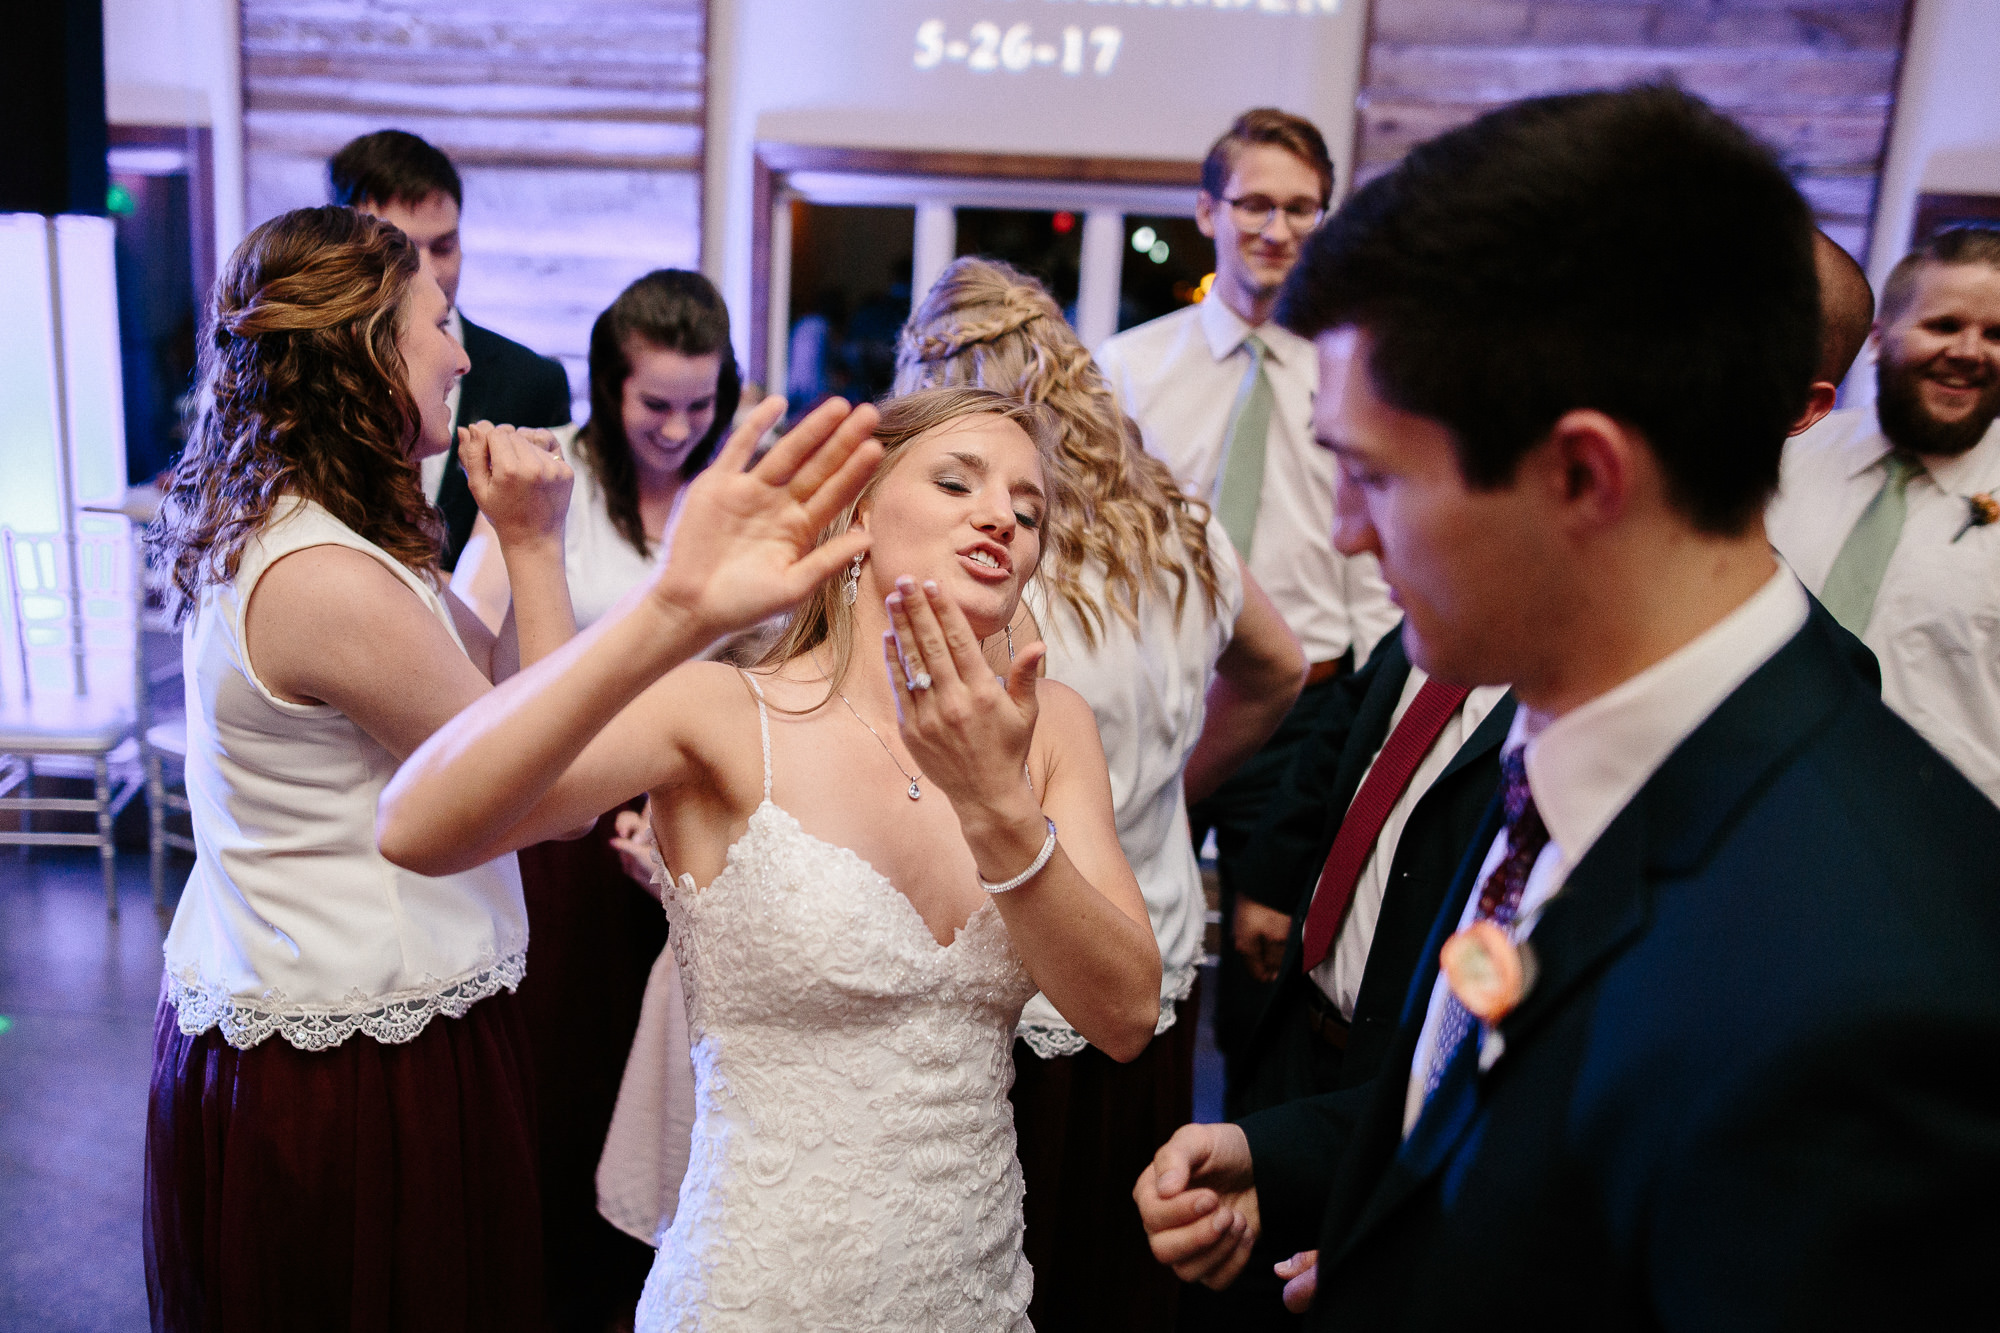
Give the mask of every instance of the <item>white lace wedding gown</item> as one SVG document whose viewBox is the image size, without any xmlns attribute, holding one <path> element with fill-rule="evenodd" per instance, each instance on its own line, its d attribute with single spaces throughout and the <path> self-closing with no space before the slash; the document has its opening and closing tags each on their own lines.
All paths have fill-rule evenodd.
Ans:
<svg viewBox="0 0 2000 1333">
<path fill-rule="evenodd" d="M 637 1311 L 638 1333 L 734 1330 L 956 1330 L 1025 1333 L 1033 1277 L 1022 1251 L 1022 1187 L 1009 1094 L 1013 1027 L 1035 988 L 991 902 L 981 905 L 949 946 L 941 946 L 904 895 L 855 853 L 812 836 L 772 800 L 769 718 L 758 690 L 765 797 L 707 889 L 659 875 L 685 992 L 697 1087 L 697 1116 L 687 1174 Z"/>
</svg>

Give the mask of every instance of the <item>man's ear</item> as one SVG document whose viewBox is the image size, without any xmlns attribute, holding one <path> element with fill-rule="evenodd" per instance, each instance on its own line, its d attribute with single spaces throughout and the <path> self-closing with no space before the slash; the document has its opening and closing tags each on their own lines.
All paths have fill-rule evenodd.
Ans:
<svg viewBox="0 0 2000 1333">
<path fill-rule="evenodd" d="M 1825 381 L 1815 381 L 1811 387 L 1807 406 L 1788 432 L 1788 436 L 1797 436 L 1816 424 L 1832 410 L 1838 394 L 1838 386 Z"/>
<path fill-rule="evenodd" d="M 1559 417 L 1541 448 L 1550 451 L 1541 466 L 1549 470 L 1561 509 L 1587 528 L 1612 522 L 1626 511 L 1643 467 L 1650 461 L 1649 448 L 1637 432 L 1600 411 L 1577 408 Z"/>
<path fill-rule="evenodd" d="M 1199 231 L 1205 237 L 1213 239 L 1215 234 L 1214 221 L 1214 211 L 1218 202 L 1204 190 L 1197 190 L 1195 220 Z"/>
</svg>

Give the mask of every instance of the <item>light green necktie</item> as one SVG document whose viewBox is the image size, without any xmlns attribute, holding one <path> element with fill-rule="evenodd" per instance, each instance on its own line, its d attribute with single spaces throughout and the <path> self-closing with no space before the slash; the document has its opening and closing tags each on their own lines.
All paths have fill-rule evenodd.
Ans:
<svg viewBox="0 0 2000 1333">
<path fill-rule="evenodd" d="M 1858 637 L 1865 631 L 1888 563 L 1897 545 L 1906 515 L 1906 492 L 1909 481 L 1923 469 L 1915 458 L 1895 452 L 1887 457 L 1887 477 L 1881 489 L 1867 506 L 1837 553 L 1821 593 L 1821 601 L 1842 625 Z"/>
<path fill-rule="evenodd" d="M 1253 333 L 1241 344 L 1251 353 L 1251 365 L 1238 392 L 1215 507 L 1216 515 L 1242 557 L 1250 554 L 1261 495 L 1273 392 L 1265 367 L 1266 347 Z"/>
</svg>

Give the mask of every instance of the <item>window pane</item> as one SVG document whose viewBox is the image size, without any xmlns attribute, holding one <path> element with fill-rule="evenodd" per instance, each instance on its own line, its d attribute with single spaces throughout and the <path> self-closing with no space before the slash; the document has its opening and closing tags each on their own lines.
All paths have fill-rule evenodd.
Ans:
<svg viewBox="0 0 2000 1333">
<path fill-rule="evenodd" d="M 956 209 L 956 256 L 975 255 L 1002 260 L 1041 279 L 1073 324 L 1079 285 L 1083 217 L 1080 213 L 1061 211 L 962 208 Z"/>
<path fill-rule="evenodd" d="M 897 336 L 911 309 L 910 281 L 915 231 L 915 208 L 824 205 L 795 201 L 792 205 L 792 252 L 786 392 L 791 412 L 799 415 L 826 396 L 837 394 L 853 402 L 868 402 L 887 392 L 893 380 Z"/>
<path fill-rule="evenodd" d="M 1202 235 L 1191 217 L 1127 215 L 1124 220 L 1125 240 L 1122 252 L 1118 329 L 1123 330 L 1148 321 L 1195 302 L 1203 280 L 1213 269 L 1213 243 Z"/>
</svg>

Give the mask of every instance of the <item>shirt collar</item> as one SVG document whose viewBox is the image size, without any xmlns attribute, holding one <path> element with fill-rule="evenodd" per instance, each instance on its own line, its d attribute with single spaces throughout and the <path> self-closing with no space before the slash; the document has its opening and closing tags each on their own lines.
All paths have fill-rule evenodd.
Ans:
<svg viewBox="0 0 2000 1333">
<path fill-rule="evenodd" d="M 1924 470 L 1939 489 L 1948 493 L 1973 488 L 1972 474 L 1986 471 L 1987 460 L 2000 451 L 2000 421 L 1995 421 L 1973 449 L 1953 457 L 1920 457 Z M 1874 428 L 1857 431 L 1843 446 L 1846 479 L 1851 480 L 1882 463 L 1892 451 L 1892 445 L 1880 428 L 1873 409 L 1867 409 L 1868 418 Z"/>
<path fill-rule="evenodd" d="M 1211 294 L 1197 305 L 1197 318 L 1211 353 L 1218 362 L 1225 360 L 1241 348 L 1246 338 L 1254 332 L 1265 345 L 1267 360 L 1276 365 L 1289 366 L 1300 349 L 1311 350 L 1308 342 L 1271 320 L 1253 328 L 1217 297 Z"/>
<path fill-rule="evenodd" d="M 1782 565 L 1767 583 L 1735 610 L 1691 642 L 1611 690 L 1553 720 L 1541 720 L 1524 707 L 1516 712 L 1504 749 L 1525 748 L 1525 767 L 1536 806 L 1561 854 L 1564 875 L 1576 866 L 1596 839 L 1670 755 L 1742 682 L 1773 656 L 1806 622 L 1809 601 L 1797 579 Z"/>
<path fill-rule="evenodd" d="M 1921 459 L 1924 467 L 1938 488 L 1947 493 L 1963 493 L 1978 489 L 1976 477 L 1991 471 L 1988 462 L 2000 449 L 2000 422 L 1996 422 L 1973 448 L 1958 456 Z"/>
<path fill-rule="evenodd" d="M 1881 464 L 1892 451 L 1892 446 L 1879 427 L 1855 431 L 1840 447 L 1845 466 L 1844 476 L 1850 480 Z"/>
</svg>

